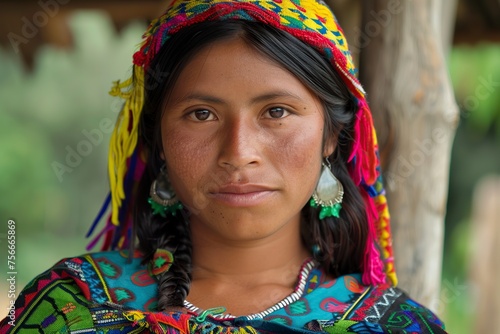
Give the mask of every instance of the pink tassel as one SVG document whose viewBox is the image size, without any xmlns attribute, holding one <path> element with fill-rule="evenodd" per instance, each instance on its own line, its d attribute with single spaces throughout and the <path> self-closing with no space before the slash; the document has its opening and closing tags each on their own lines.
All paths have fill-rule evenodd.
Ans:
<svg viewBox="0 0 500 334">
<path fill-rule="evenodd" d="M 383 263 L 380 257 L 380 253 L 376 246 L 376 230 L 375 226 L 378 219 L 378 214 L 373 200 L 368 195 L 364 195 L 365 202 L 367 213 L 368 224 L 369 230 L 366 247 L 365 246 L 364 264 L 362 280 L 364 284 L 371 285 L 383 284 L 386 280 Z"/>
<path fill-rule="evenodd" d="M 380 255 L 374 244 L 373 238 L 369 238 L 369 240 L 365 251 L 364 266 L 364 270 L 362 278 L 363 284 L 368 285 L 377 285 L 382 284 L 386 282 L 386 278 L 383 269 L 383 265 L 380 259 Z"/>
<path fill-rule="evenodd" d="M 354 137 L 355 135 L 353 146 L 347 163 L 351 163 L 352 168 L 350 168 L 349 172 L 351 177 L 356 185 L 359 186 L 362 181 L 362 161 L 363 157 L 360 151 L 360 122 L 361 104 L 359 109 L 356 113 L 356 120 L 354 128 Z"/>
<path fill-rule="evenodd" d="M 351 153 L 349 157 L 348 162 L 351 162 L 358 154 L 358 152 L 360 144 L 360 117 L 359 115 L 361 111 L 360 110 L 362 109 L 358 109 L 356 113 L 356 120 L 354 130 L 355 137 L 354 140 L 354 145 L 352 149 Z"/>
<path fill-rule="evenodd" d="M 108 218 L 108 220 L 105 227 L 96 235 L 86 247 L 86 250 L 89 251 L 94 248 L 103 235 L 115 228 L 116 227 L 112 224 L 111 223 L 111 222 Z"/>
</svg>

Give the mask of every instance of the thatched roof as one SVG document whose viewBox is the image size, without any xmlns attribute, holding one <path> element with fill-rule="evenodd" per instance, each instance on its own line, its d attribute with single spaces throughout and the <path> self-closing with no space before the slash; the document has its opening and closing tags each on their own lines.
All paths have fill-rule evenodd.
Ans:
<svg viewBox="0 0 500 334">
<path fill-rule="evenodd" d="M 68 14 L 79 9 L 99 9 L 108 12 L 118 30 L 133 20 L 142 20 L 147 21 L 155 17 L 164 10 L 167 4 L 165 0 L 43 0 L 39 1 L 27 0 L 2 0 L 0 15 L 0 44 L 4 47 L 11 47 L 22 56 L 28 66 L 32 63 L 35 52 L 43 43 L 49 43 L 61 47 L 68 48 L 72 47 L 72 37 L 67 24 Z M 488 41 L 500 43 L 500 0 L 458 0 L 456 27 L 454 35 L 454 43 L 476 43 L 482 41 Z M 343 0 L 333 0 L 334 3 Z M 351 4 L 356 1 L 350 0 Z"/>
</svg>

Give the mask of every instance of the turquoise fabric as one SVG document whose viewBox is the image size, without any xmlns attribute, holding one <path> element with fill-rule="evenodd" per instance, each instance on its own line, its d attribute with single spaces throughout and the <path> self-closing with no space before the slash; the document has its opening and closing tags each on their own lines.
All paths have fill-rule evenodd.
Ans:
<svg viewBox="0 0 500 334">
<path fill-rule="evenodd" d="M 129 262 L 128 253 L 115 251 L 90 254 L 75 258 L 64 259 L 34 280 L 23 290 L 16 303 L 16 327 L 8 325 L 9 317 L 0 323 L 0 333 L 67 333 L 71 332 L 86 333 L 127 333 L 131 332 L 186 333 L 312 333 L 316 332 L 333 333 L 444 333 L 441 321 L 428 310 L 409 298 L 400 290 L 389 285 L 373 286 L 362 286 L 360 274 L 342 276 L 332 280 L 327 278 L 319 268 L 312 269 L 307 278 L 304 292 L 299 300 L 276 310 L 260 319 L 249 320 L 246 316 L 222 320 L 209 316 L 200 321 L 199 314 L 165 313 L 156 311 L 157 291 L 156 280 L 149 273 L 146 265 L 141 264 L 141 255 L 136 253 Z"/>
</svg>

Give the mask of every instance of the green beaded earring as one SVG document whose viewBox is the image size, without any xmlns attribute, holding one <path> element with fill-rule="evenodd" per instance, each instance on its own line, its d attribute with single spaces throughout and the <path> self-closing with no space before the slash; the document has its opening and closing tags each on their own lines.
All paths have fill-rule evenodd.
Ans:
<svg viewBox="0 0 500 334">
<path fill-rule="evenodd" d="M 168 177 L 166 173 L 166 166 L 164 165 L 161 169 L 159 174 L 156 180 L 152 184 L 150 190 L 150 197 L 148 200 L 148 202 L 151 206 L 154 215 L 158 214 L 165 218 L 167 213 L 168 213 L 174 216 L 176 215 L 177 211 L 183 209 L 182 203 L 178 199 L 174 191 L 168 181 Z"/>
<path fill-rule="evenodd" d="M 323 219 L 327 217 L 334 217 L 339 218 L 339 214 L 342 207 L 341 205 L 343 198 L 344 191 L 341 182 L 332 174 L 331 167 L 329 160 L 326 158 L 322 165 L 322 172 L 315 190 L 310 201 L 310 206 L 314 208 L 320 208 L 319 219 Z"/>
</svg>

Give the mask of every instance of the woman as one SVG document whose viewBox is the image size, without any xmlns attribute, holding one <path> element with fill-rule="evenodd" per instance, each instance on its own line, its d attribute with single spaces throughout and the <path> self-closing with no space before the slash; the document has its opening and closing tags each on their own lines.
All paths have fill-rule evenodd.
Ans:
<svg viewBox="0 0 500 334">
<path fill-rule="evenodd" d="M 111 214 L 107 225 L 94 242 L 105 234 L 104 249 L 130 249 L 97 253 L 61 261 L 28 285 L 16 303 L 16 327 L 9 326 L 7 317 L 2 324 L 2 331 L 14 333 L 27 329 L 40 332 L 79 332 L 232 333 L 281 332 L 377 333 L 400 332 L 443 333 L 442 324 L 434 315 L 398 290 L 392 261 L 388 213 L 378 165 L 371 116 L 353 66 L 344 37 L 327 5 L 317 0 L 244 1 L 175 1 L 166 13 L 150 25 L 141 48 L 134 56 L 134 79 L 116 84 L 112 92 L 126 100 L 112 137 L 110 154 Z"/>
</svg>

